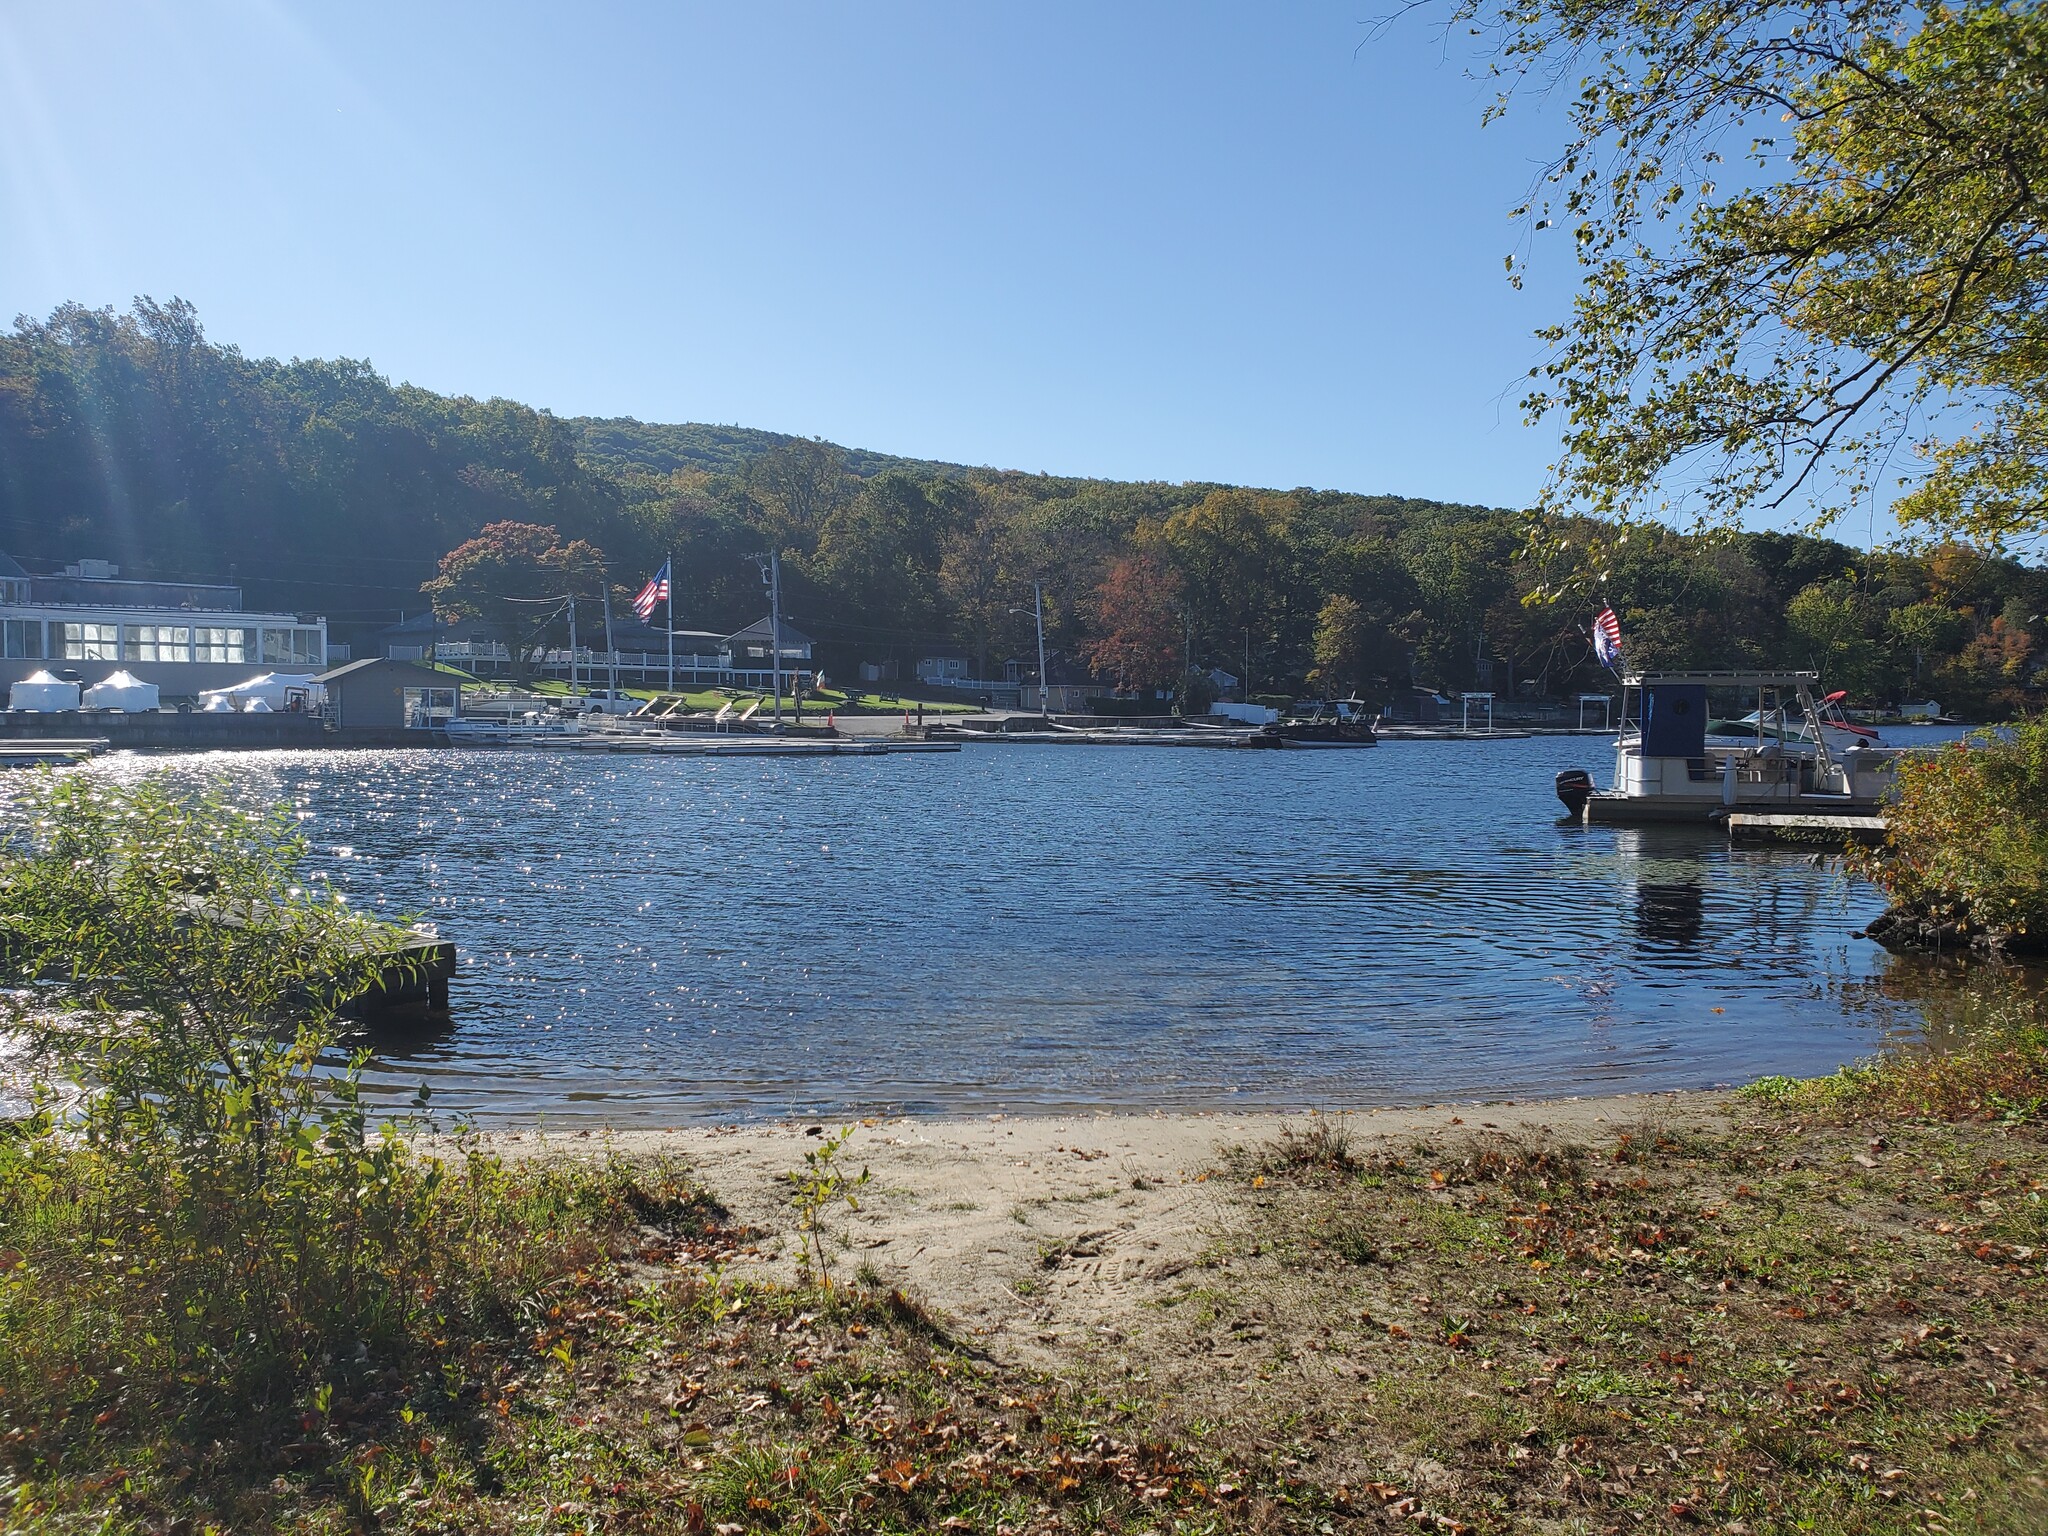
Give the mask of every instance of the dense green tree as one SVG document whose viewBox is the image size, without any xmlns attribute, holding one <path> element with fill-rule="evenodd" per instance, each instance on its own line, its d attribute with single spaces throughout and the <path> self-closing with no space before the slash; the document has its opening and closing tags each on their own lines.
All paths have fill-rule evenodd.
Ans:
<svg viewBox="0 0 2048 1536">
<path fill-rule="evenodd" d="M 944 632 L 939 559 L 947 510 L 933 503 L 929 483 L 892 469 L 865 483 L 849 501 L 826 515 L 814 553 L 800 565 L 819 612 L 812 625 L 865 648 L 870 655 L 906 658 Z"/>
<path fill-rule="evenodd" d="M 1298 583 L 1295 567 L 1299 549 L 1292 525 L 1292 508 L 1289 499 L 1230 487 L 1212 491 L 1197 504 L 1168 516 L 1159 527 L 1159 543 L 1178 571 L 1190 621 L 1198 638 L 1227 656 L 1248 632 L 1254 643 L 1264 645 L 1284 635 L 1295 612 Z"/>
<path fill-rule="evenodd" d="M 1869 604 L 1845 581 L 1811 585 L 1792 597 L 1786 612 L 1787 646 L 1794 663 L 1819 672 L 1828 686 L 1843 688 L 1860 697 L 1871 697 L 1883 683 L 1884 657 L 1882 648 L 1872 637 Z"/>
<path fill-rule="evenodd" d="M 1937 602 L 1919 601 L 1894 609 L 1887 616 L 1887 631 L 1895 646 L 1910 659 L 1913 682 L 1918 682 L 1930 657 L 1954 653 L 1960 646 L 1966 630 L 1966 622 L 1961 614 Z"/>
<path fill-rule="evenodd" d="M 1314 666 L 1308 675 L 1308 682 L 1329 697 L 1349 696 L 1365 683 L 1369 675 L 1372 648 L 1369 623 L 1364 610 L 1356 600 L 1342 594 L 1333 594 L 1321 604 L 1314 634 Z"/>
</svg>

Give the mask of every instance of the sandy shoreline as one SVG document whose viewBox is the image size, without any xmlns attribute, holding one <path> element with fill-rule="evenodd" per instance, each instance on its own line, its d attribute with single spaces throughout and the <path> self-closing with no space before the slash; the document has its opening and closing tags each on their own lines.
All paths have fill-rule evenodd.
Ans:
<svg viewBox="0 0 2048 1536">
<path fill-rule="evenodd" d="M 1724 1090 L 1359 1110 L 1347 1113 L 1169 1113 L 927 1119 L 902 1117 L 858 1121 L 841 1157 L 849 1172 L 872 1170 L 857 1212 L 840 1210 L 830 1219 L 840 1276 L 903 1289 L 943 1316 L 952 1330 L 1002 1358 L 1043 1366 L 1098 1337 L 1119 1339 L 1140 1310 L 1243 1224 L 1228 1180 L 1212 1180 L 1234 1148 L 1256 1145 L 1322 1121 L 1344 1124 L 1365 1147 L 1427 1132 L 1609 1143 L 1623 1128 L 1650 1120 L 1666 1126 L 1726 1124 L 1731 1097 Z M 784 1277 L 793 1270 L 786 1173 L 840 1123 L 816 1120 L 663 1130 L 494 1132 L 482 1141 L 503 1156 L 668 1155 L 682 1159 L 737 1220 L 760 1229 L 761 1243 L 728 1273 Z"/>
</svg>

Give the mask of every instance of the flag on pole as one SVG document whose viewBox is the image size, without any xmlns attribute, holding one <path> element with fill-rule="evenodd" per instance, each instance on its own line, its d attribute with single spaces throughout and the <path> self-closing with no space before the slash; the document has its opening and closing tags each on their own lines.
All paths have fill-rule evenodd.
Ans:
<svg viewBox="0 0 2048 1536">
<path fill-rule="evenodd" d="M 643 623 L 648 620 L 657 605 L 670 598 L 670 566 L 666 561 L 660 571 L 648 581 L 634 599 L 633 606 Z"/>
<path fill-rule="evenodd" d="M 1622 647 L 1620 624 L 1611 606 L 1603 608 L 1593 621 L 1592 634 L 1595 655 L 1602 665 L 1613 668 L 1620 656 Z"/>
</svg>

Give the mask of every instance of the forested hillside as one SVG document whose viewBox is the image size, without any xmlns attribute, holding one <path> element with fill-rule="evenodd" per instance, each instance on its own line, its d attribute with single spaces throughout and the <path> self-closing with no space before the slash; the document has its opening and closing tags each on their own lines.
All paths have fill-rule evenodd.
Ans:
<svg viewBox="0 0 2048 1536">
<path fill-rule="evenodd" d="M 68 306 L 0 337 L 0 545 L 32 566 L 98 555 L 137 575 L 240 581 L 251 603 L 325 612 L 343 638 L 420 611 L 440 556 L 491 522 L 541 523 L 602 550 L 614 586 L 630 591 L 673 551 L 680 626 L 722 630 L 758 618 L 764 602 L 751 556 L 773 545 L 784 553 L 786 612 L 819 641 L 830 669 L 957 649 L 980 669 L 1031 651 L 1031 584 L 1045 589 L 1049 643 L 1064 661 L 1137 686 L 1176 683 L 1187 660 L 1251 673 L 1258 691 L 1486 685 L 1563 696 L 1597 680 L 1584 634 L 1592 610 L 1613 603 L 1636 662 L 1708 666 L 1770 662 L 1812 666 L 1869 702 L 1928 695 L 1973 714 L 2010 710 L 2026 702 L 2048 601 L 2044 572 L 1954 546 L 1908 556 L 1771 533 L 1705 541 L 1661 531 L 1619 539 L 1604 525 L 1565 517 L 1536 528 L 1519 512 L 1339 492 L 1069 479 L 906 460 L 745 428 L 566 419 L 513 402 L 449 397 L 387 381 L 368 361 L 255 359 L 206 338 L 190 306 L 141 300 L 126 314 Z"/>
</svg>

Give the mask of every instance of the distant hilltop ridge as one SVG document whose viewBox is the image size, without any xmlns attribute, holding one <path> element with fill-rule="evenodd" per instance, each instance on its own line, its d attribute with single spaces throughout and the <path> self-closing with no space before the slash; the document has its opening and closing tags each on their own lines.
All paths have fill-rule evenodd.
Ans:
<svg viewBox="0 0 2048 1536">
<path fill-rule="evenodd" d="M 1958 715 L 1988 719 L 2048 701 L 2048 570 L 1964 548 L 1874 552 L 1800 535 L 1752 533 L 1721 541 L 1560 516 L 1534 545 L 1522 512 L 1390 495 L 1100 479 L 921 460 L 750 427 L 561 416 L 510 400 L 464 398 L 391 381 L 363 359 L 262 359 L 208 339 L 189 303 L 143 299 L 124 312 L 67 305 L 0 335 L 0 546 L 34 573 L 103 560 L 131 580 L 232 585 L 252 611 L 324 617 L 337 644 L 371 644 L 395 625 L 422 620 L 441 558 L 495 524 L 541 525 L 601 553 L 615 609 L 669 562 L 676 629 L 731 634 L 762 615 L 761 554 L 779 552 L 784 616 L 810 638 L 830 677 L 903 684 L 922 678 L 993 694 L 1038 669 L 1040 597 L 1048 676 L 1127 691 L 1386 698 L 1417 684 L 1554 702 L 1613 682 L 1591 657 L 1586 625 L 1603 602 L 1619 616 L 1630 666 L 1817 666 L 1857 702 L 1936 699 Z M 0 649 L 25 660 L 30 636 L 7 631 Z"/>
<path fill-rule="evenodd" d="M 581 455 L 616 471 L 670 474 L 683 469 L 713 474 L 741 473 L 750 459 L 796 444 L 818 440 L 764 429 L 696 423 L 671 424 L 644 422 L 632 417 L 572 417 L 563 419 L 578 432 Z M 831 443 L 822 444 L 839 455 L 844 469 L 864 479 L 893 468 L 917 475 L 999 473 L 987 467 L 904 457 Z"/>
</svg>

